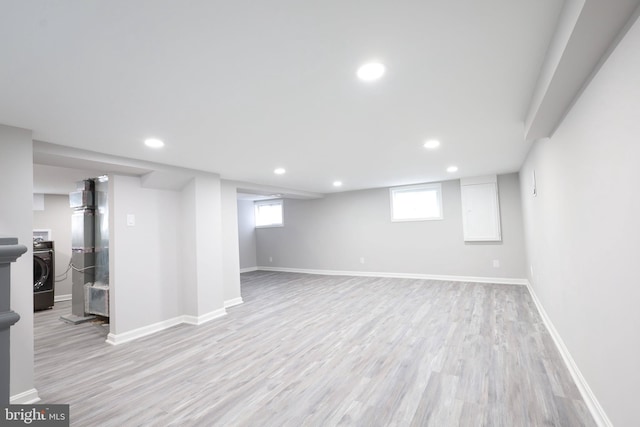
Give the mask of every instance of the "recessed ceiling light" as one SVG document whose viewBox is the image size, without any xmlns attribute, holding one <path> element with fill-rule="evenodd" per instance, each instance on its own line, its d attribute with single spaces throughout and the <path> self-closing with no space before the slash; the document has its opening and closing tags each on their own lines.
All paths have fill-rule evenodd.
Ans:
<svg viewBox="0 0 640 427">
<path fill-rule="evenodd" d="M 458 167 L 456 166 L 449 166 L 446 170 L 447 172 L 452 173 L 453 173 L 458 171 Z"/>
<path fill-rule="evenodd" d="M 154 138 L 150 138 L 145 140 L 145 145 L 152 148 L 160 148 L 164 146 L 165 145 L 163 141 L 159 139 Z"/>
<path fill-rule="evenodd" d="M 334 181 L 333 184 L 334 187 L 341 187 L 343 183 L 340 181 Z"/>
<path fill-rule="evenodd" d="M 357 71 L 357 75 L 361 80 L 366 81 L 374 81 L 380 78 L 384 75 L 385 71 L 385 66 L 378 62 L 372 62 L 362 65 Z"/>
<path fill-rule="evenodd" d="M 440 145 L 440 141 L 433 139 L 429 140 L 428 140 L 424 143 L 424 147 L 428 149 L 434 149 L 439 147 Z"/>
<path fill-rule="evenodd" d="M 287 171 L 283 168 L 276 168 L 274 171 L 275 174 L 280 175 L 287 173 L 285 172 Z"/>
</svg>

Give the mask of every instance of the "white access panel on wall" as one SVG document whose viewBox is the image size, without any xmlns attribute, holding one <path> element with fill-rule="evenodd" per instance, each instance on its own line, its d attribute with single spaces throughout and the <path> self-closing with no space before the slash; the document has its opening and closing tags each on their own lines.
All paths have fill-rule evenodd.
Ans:
<svg viewBox="0 0 640 427">
<path fill-rule="evenodd" d="M 463 231 L 465 241 L 501 241 L 500 214 L 497 181 L 497 175 L 474 178 L 461 179 L 461 188 Z"/>
</svg>

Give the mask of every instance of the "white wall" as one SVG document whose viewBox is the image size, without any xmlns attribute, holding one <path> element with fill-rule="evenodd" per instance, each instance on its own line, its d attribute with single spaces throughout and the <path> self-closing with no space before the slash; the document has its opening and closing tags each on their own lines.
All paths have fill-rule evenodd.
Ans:
<svg viewBox="0 0 640 427">
<path fill-rule="evenodd" d="M 111 334 L 120 334 L 155 323 L 171 319 L 183 314 L 181 293 L 183 283 L 180 266 L 179 226 L 181 194 L 175 191 L 142 188 L 138 177 L 112 175 L 109 182 L 110 198 L 110 276 L 111 306 L 115 310 L 111 313 L 110 326 Z M 135 226 L 127 225 L 127 215 L 135 215 Z"/>
<path fill-rule="evenodd" d="M 224 314 L 225 298 L 229 297 L 233 303 L 240 303 L 236 192 L 234 185 L 222 185 L 218 175 L 187 170 L 194 177 L 180 190 L 144 187 L 141 178 L 111 174 L 109 187 L 110 225 L 110 338 L 112 343 L 119 343 L 157 330 L 172 322 L 186 321 L 200 323 Z M 33 216 L 33 145 L 30 131 L 0 125 L 0 169 L 5 179 L 0 181 L 0 234 L 18 238 L 29 250 L 12 267 L 12 309 L 23 317 L 11 331 L 11 394 L 15 403 L 24 403 L 38 398 L 33 382 L 33 285 L 32 232 L 33 226 L 54 229 L 54 240 L 62 239 L 62 227 L 50 225 L 50 220 L 39 216 L 35 222 Z M 128 214 L 135 215 L 135 226 L 126 225 Z"/>
<path fill-rule="evenodd" d="M 11 309 L 22 317 L 10 330 L 11 340 L 11 377 L 10 392 L 13 403 L 22 403 L 37 398 L 37 393 L 34 388 L 33 363 L 33 257 L 32 253 L 33 163 L 32 138 L 31 131 L 0 125 L 0 169 L 2 176 L 0 180 L 0 235 L 18 238 L 19 243 L 27 246 L 27 252 L 11 265 Z"/>
<path fill-rule="evenodd" d="M 50 229 L 52 233 L 52 237 L 55 247 L 55 274 L 61 278 L 55 282 L 55 298 L 66 297 L 70 298 L 72 282 L 70 270 L 65 278 L 62 275 L 67 268 L 71 257 L 71 218 L 73 210 L 69 205 L 69 197 L 65 195 L 44 194 L 44 211 L 33 210 L 33 229 Z"/>
<path fill-rule="evenodd" d="M 196 172 L 181 190 L 167 190 L 146 187 L 141 178 L 111 175 L 109 184 L 111 241 L 110 251 L 111 303 L 112 313 L 110 342 L 117 344 L 180 322 L 199 324 L 225 314 L 226 298 L 234 304 L 241 303 L 237 238 L 236 188 L 231 185 L 222 185 L 218 175 Z M 135 226 L 127 225 L 127 215 L 135 215 Z"/>
<path fill-rule="evenodd" d="M 222 231 L 222 219 L 221 184 L 218 175 L 203 174 L 195 178 L 195 185 L 196 208 L 194 217 L 196 228 L 196 245 L 197 267 L 196 272 L 198 284 L 198 316 L 206 316 L 219 310 L 224 310 L 223 266 L 222 255 L 223 240 Z"/>
<path fill-rule="evenodd" d="M 636 22 L 609 58 L 551 139 L 537 142 L 529 154 L 521 172 L 523 208 L 530 281 L 537 296 L 590 388 L 613 424 L 619 426 L 637 425 L 640 414 L 637 400 L 640 371 L 637 364 L 640 359 L 640 312 L 638 308 L 640 267 L 637 241 L 640 234 L 640 200 L 636 187 L 640 182 L 640 145 L 638 141 L 640 131 L 640 22 Z M 531 193 L 533 171 L 536 175 L 538 196 L 534 198 Z"/>
<path fill-rule="evenodd" d="M 256 248 L 256 237 L 254 211 L 254 202 L 249 200 L 237 200 L 238 220 L 238 230 L 239 252 L 239 261 L 241 269 L 248 269 L 257 267 Z"/>
<path fill-rule="evenodd" d="M 224 300 L 225 296 L 224 285 L 223 249 L 227 244 L 224 240 L 222 229 L 222 194 L 221 183 L 218 175 L 202 173 L 192 178 L 181 191 L 182 210 L 181 215 L 181 243 L 180 256 L 182 260 L 182 269 L 183 297 L 185 314 L 191 317 L 192 322 L 199 323 L 224 314 Z"/>
<path fill-rule="evenodd" d="M 182 301 L 184 314 L 194 316 L 198 316 L 197 261 L 195 254 L 197 250 L 196 239 L 197 235 L 196 224 L 193 217 L 196 207 L 196 186 L 195 179 L 191 179 L 181 191 L 181 224 L 180 241 L 181 249 L 179 253 L 182 267 L 181 279 L 183 284 L 182 287 Z"/>
<path fill-rule="evenodd" d="M 439 221 L 390 222 L 389 190 L 385 188 L 332 194 L 321 199 L 307 200 L 284 200 L 284 227 L 257 229 L 257 258 L 259 266 L 329 270 L 398 273 L 495 278 L 510 278 L 521 279 L 525 277 L 524 247 L 518 174 L 498 176 L 503 242 L 467 243 L 463 242 L 460 185 L 458 180 L 442 182 L 444 219 Z M 493 268 L 493 260 L 499 260 L 500 268 Z M 365 260 L 364 265 L 359 261 L 362 256 Z"/>
<path fill-rule="evenodd" d="M 235 185 L 228 181 L 221 181 L 222 239 L 223 285 L 225 306 L 241 303 L 240 272 L 238 229 L 237 190 Z"/>
</svg>

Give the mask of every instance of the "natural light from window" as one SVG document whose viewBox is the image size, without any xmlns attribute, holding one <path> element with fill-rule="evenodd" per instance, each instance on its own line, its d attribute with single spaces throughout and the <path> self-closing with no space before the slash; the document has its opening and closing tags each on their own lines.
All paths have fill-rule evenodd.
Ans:
<svg viewBox="0 0 640 427">
<path fill-rule="evenodd" d="M 442 219 L 442 209 L 441 188 L 441 184 L 425 184 L 421 185 L 391 188 L 390 190 L 391 202 L 391 215 L 392 221 L 408 221 L 431 220 L 437 220 Z"/>
<path fill-rule="evenodd" d="M 268 200 L 264 201 L 255 202 L 255 227 L 274 227 L 283 226 L 283 200 Z"/>
</svg>

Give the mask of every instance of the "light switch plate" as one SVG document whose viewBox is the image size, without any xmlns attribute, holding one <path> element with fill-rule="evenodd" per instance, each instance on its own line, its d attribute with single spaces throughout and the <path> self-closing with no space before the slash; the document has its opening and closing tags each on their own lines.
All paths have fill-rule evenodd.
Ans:
<svg viewBox="0 0 640 427">
<path fill-rule="evenodd" d="M 135 215 L 133 214 L 127 214 L 126 219 L 127 226 L 135 226 Z"/>
</svg>

